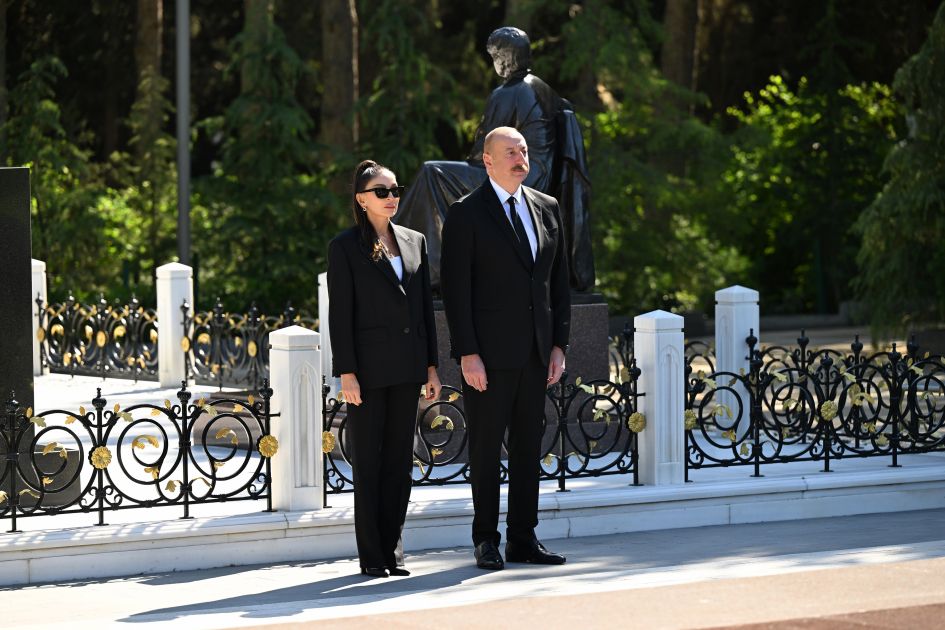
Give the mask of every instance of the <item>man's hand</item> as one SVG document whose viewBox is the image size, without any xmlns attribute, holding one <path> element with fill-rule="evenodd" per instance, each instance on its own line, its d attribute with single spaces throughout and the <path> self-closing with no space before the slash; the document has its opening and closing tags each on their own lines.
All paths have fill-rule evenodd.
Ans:
<svg viewBox="0 0 945 630">
<path fill-rule="evenodd" d="M 471 355 L 463 355 L 461 358 L 461 368 L 464 379 L 473 389 L 483 393 L 487 388 L 487 379 L 484 365 L 479 354 L 473 354 Z"/>
<path fill-rule="evenodd" d="M 551 352 L 548 370 L 547 385 L 549 387 L 553 385 L 559 381 L 565 368 L 565 355 L 563 350 L 559 346 L 554 346 Z"/>
<path fill-rule="evenodd" d="M 359 381 L 354 373 L 346 373 L 341 375 L 341 387 L 344 401 L 350 404 L 357 406 L 362 403 Z"/>
</svg>

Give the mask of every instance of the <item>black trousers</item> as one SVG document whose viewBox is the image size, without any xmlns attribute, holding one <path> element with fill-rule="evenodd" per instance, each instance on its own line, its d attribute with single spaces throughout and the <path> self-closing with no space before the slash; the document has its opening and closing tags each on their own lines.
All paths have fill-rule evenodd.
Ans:
<svg viewBox="0 0 945 630">
<path fill-rule="evenodd" d="M 464 401 L 469 441 L 470 475 L 475 513 L 472 532 L 474 546 L 489 539 L 498 545 L 501 539 L 498 529 L 500 486 L 500 461 L 503 435 L 508 430 L 508 456 L 509 479 L 507 525 L 507 538 L 516 542 L 526 543 L 532 541 L 538 521 L 537 516 L 540 461 L 547 370 L 534 347 L 527 363 L 521 369 L 507 370 L 490 369 L 486 363 L 487 390 L 480 393 L 464 382 Z"/>
<path fill-rule="evenodd" d="M 347 431 L 351 438 L 355 507 L 355 528 L 360 566 L 374 568 L 404 566 L 401 536 L 412 484 L 413 448 L 415 428 L 421 383 L 411 383 L 373 389 L 362 389 L 362 402 L 360 406 L 347 405 Z"/>
</svg>

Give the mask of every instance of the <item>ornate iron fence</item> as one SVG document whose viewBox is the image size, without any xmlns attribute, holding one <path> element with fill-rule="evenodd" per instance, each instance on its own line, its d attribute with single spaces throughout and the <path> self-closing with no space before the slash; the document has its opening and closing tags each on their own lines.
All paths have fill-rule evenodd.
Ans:
<svg viewBox="0 0 945 630">
<path fill-rule="evenodd" d="M 637 410 L 637 399 L 644 395 L 636 390 L 640 374 L 628 344 L 610 354 L 628 362 L 616 364 L 617 378 L 570 382 L 567 373 L 547 392 L 541 457 L 541 480 L 557 480 L 559 490 L 566 491 L 566 479 L 618 474 L 632 474 L 634 486 L 638 484 L 637 434 L 645 428 L 646 420 Z M 414 486 L 468 483 L 469 475 L 466 423 L 461 390 L 445 385 L 440 398 L 429 404 L 421 400 L 414 442 Z M 326 494 L 353 491 L 350 451 L 347 442 L 347 419 L 344 400 L 329 397 L 330 390 L 326 385 L 323 389 L 323 446 Z M 508 472 L 503 462 L 500 473 L 503 482 L 507 480 Z"/>
<path fill-rule="evenodd" d="M 899 467 L 899 455 L 945 450 L 945 366 L 941 357 L 918 356 L 918 347 L 911 341 L 904 356 L 892 344 L 892 351 L 863 355 L 863 344 L 856 338 L 847 354 L 833 350 L 811 350 L 802 331 L 797 348 L 770 347 L 760 352 L 753 331 L 746 340 L 750 368 L 747 373 L 717 372 L 688 375 L 685 421 L 687 450 L 686 479 L 692 469 L 733 466 L 753 466 L 753 476 L 761 476 L 762 464 L 796 461 L 823 461 L 823 471 L 830 471 L 831 461 L 847 457 L 890 457 L 890 466 Z"/>
<path fill-rule="evenodd" d="M 190 308 L 186 301 L 181 305 L 184 326 L 182 345 L 188 374 L 199 384 L 208 384 L 217 386 L 258 388 L 269 376 L 269 351 L 268 336 L 270 332 L 292 325 L 299 325 L 313 330 L 317 329 L 317 320 L 304 313 L 300 313 L 288 303 L 282 314 L 275 316 L 262 314 L 253 302 L 247 313 L 227 313 L 218 297 L 213 310 L 189 314 Z"/>
<path fill-rule="evenodd" d="M 102 295 L 96 304 L 80 304 L 71 294 L 64 303 L 46 305 L 41 298 L 37 298 L 38 316 L 37 336 L 39 341 L 42 366 L 50 372 L 143 380 L 157 380 L 158 342 L 156 310 L 144 308 L 134 296 L 128 304 L 108 304 Z"/>
<path fill-rule="evenodd" d="M 279 446 L 270 432 L 272 390 L 265 384 L 258 392 L 259 400 L 199 399 L 191 403 L 192 393 L 182 386 L 174 402 L 165 399 L 163 405 L 137 404 L 122 409 L 117 403 L 111 409 L 99 390 L 89 409 L 81 406 L 78 411 L 52 410 L 34 415 L 32 408 L 23 410 L 12 397 L 4 405 L 0 430 L 0 447 L 7 455 L 0 472 L 0 519 L 9 519 L 11 532 L 16 532 L 19 518 L 72 513 L 98 513 L 97 525 L 105 525 L 105 512 L 124 509 L 169 506 L 181 506 L 184 518 L 190 518 L 191 505 L 242 500 L 266 500 L 266 511 L 272 511 L 270 459 Z"/>
</svg>

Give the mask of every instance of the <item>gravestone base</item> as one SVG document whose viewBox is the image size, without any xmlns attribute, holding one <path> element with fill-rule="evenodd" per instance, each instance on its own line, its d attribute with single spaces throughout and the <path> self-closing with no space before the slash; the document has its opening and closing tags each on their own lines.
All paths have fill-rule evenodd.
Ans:
<svg viewBox="0 0 945 630">
<path fill-rule="evenodd" d="M 566 367 L 571 383 L 579 376 L 584 381 L 610 378 L 609 369 L 608 306 L 600 294 L 584 294 L 572 296 L 570 336 L 570 346 L 566 359 Z M 450 336 L 445 314 L 441 303 L 437 303 L 435 310 L 436 329 L 439 346 L 439 362 L 438 375 L 443 384 L 462 389 L 462 377 L 459 365 L 450 355 Z"/>
</svg>

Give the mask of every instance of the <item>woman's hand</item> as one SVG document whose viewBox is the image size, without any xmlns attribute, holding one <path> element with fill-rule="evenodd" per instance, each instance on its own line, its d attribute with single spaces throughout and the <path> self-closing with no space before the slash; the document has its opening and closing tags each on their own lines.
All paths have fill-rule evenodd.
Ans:
<svg viewBox="0 0 945 630">
<path fill-rule="evenodd" d="M 424 387 L 425 397 L 428 400 L 434 400 L 439 398 L 442 386 L 435 367 L 431 366 L 428 369 L 428 376 L 427 381 Z"/>
<path fill-rule="evenodd" d="M 360 386 L 355 373 L 346 373 L 341 375 L 341 387 L 344 401 L 350 404 L 357 406 L 362 403 Z"/>
</svg>

